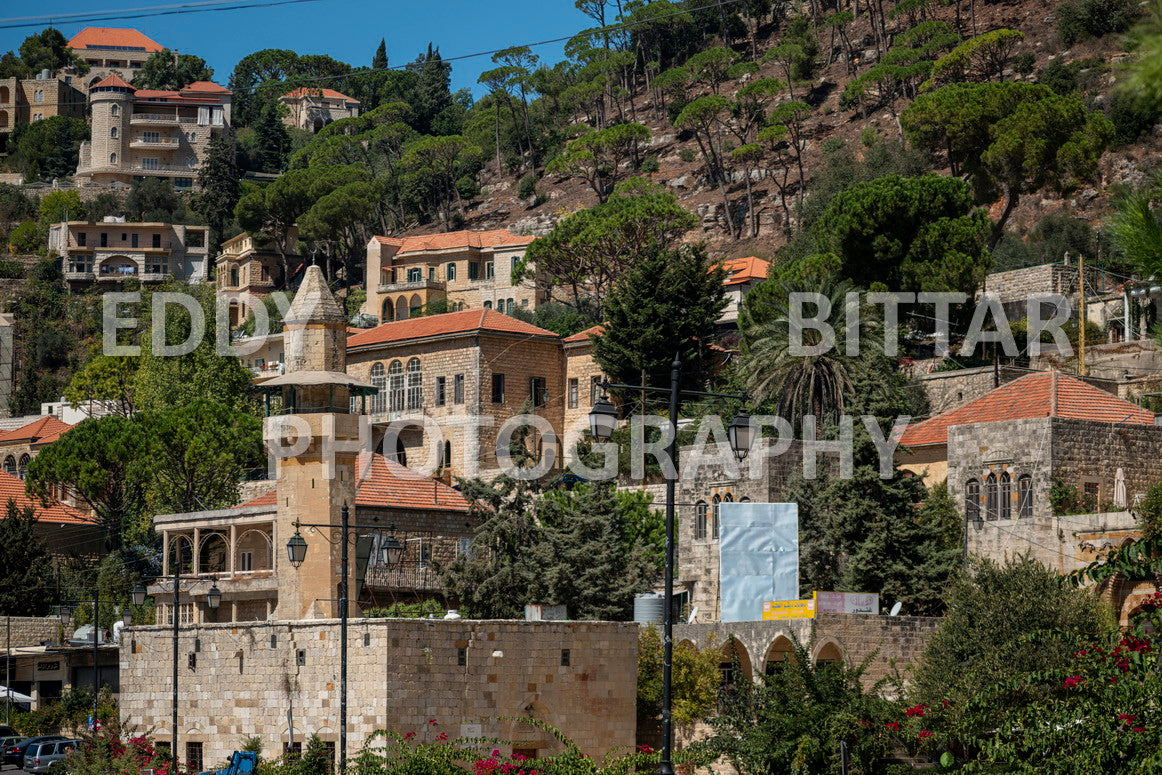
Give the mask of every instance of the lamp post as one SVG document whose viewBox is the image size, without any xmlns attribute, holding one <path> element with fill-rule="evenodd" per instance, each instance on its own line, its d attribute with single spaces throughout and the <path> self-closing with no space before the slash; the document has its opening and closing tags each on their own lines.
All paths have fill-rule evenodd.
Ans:
<svg viewBox="0 0 1162 775">
<path fill-rule="evenodd" d="M 670 388 L 663 388 L 602 382 L 603 391 L 611 388 L 669 394 L 669 420 L 671 436 L 666 452 L 673 466 L 666 479 L 665 529 L 664 618 L 662 695 L 662 731 L 663 739 L 659 775 L 673 775 L 672 753 L 672 651 L 674 559 L 675 531 L 675 509 L 677 474 L 676 438 L 679 406 L 682 396 L 716 397 L 746 401 L 746 394 L 728 394 L 680 389 L 681 364 L 680 353 L 675 353 L 671 366 Z M 603 394 L 589 414 L 591 435 L 598 441 L 606 441 L 611 438 L 617 424 L 617 411 Z M 753 443 L 754 429 L 748 413 L 744 409 L 734 419 L 728 429 L 728 438 L 731 449 L 740 461 L 746 457 Z"/>
<path fill-rule="evenodd" d="M 340 687 L 339 757 L 338 770 L 339 775 L 345 773 L 347 754 L 347 696 L 348 674 L 348 611 L 349 543 L 351 539 L 351 530 L 349 506 L 345 503 L 341 508 L 340 534 L 341 550 L 341 563 L 339 591 L 340 619 L 340 652 L 341 664 Z M 334 528 L 334 524 L 322 523 L 303 523 L 295 521 L 295 533 L 287 542 L 288 561 L 297 570 L 305 560 L 308 546 L 300 531 L 304 526 L 311 529 Z M 397 561 L 403 550 L 402 544 L 392 535 L 387 538 L 382 548 L 384 562 L 390 565 Z M 383 530 L 379 525 L 354 525 L 356 529 Z"/>
<path fill-rule="evenodd" d="M 173 594 L 171 606 L 172 628 L 172 676 L 171 709 L 171 756 L 176 768 L 178 760 L 178 732 L 179 640 L 181 577 L 182 558 L 179 543 L 174 572 L 171 576 L 157 578 L 173 581 Z M 212 610 L 218 609 L 221 601 L 221 592 L 213 582 L 207 593 L 207 606 Z M 138 606 L 144 605 L 147 594 L 145 587 L 138 585 L 131 592 L 131 601 Z"/>
</svg>

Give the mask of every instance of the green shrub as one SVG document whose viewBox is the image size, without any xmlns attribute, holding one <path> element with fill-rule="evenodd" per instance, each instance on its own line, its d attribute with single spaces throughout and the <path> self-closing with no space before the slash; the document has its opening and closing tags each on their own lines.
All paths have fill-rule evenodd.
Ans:
<svg viewBox="0 0 1162 775">
<path fill-rule="evenodd" d="M 1028 51 L 1020 54 L 1013 58 L 1012 62 L 1012 66 L 1015 72 L 1023 75 L 1027 75 L 1033 72 L 1035 65 L 1035 57 L 1033 53 Z"/>
<path fill-rule="evenodd" d="M 1146 94 L 1125 89 L 1119 89 L 1112 93 L 1106 112 L 1115 129 L 1115 140 L 1120 144 L 1128 144 L 1136 141 L 1149 133 L 1162 115 L 1162 106 Z"/>
<path fill-rule="evenodd" d="M 535 197 L 537 192 L 536 188 L 539 178 L 535 173 L 528 173 L 519 180 L 518 197 L 522 200 L 526 200 Z"/>
<path fill-rule="evenodd" d="M 27 254 L 36 253 L 46 248 L 47 242 L 47 230 L 36 221 L 25 221 L 12 230 L 9 239 L 13 252 Z"/>
<path fill-rule="evenodd" d="M 24 269 L 23 265 L 16 261 L 8 260 L 0 260 L 0 278 L 9 279 L 18 279 L 24 277 Z"/>
<path fill-rule="evenodd" d="M 881 131 L 876 127 L 868 125 L 860 132 L 860 141 L 863 146 L 869 148 L 873 147 L 883 139 Z"/>
<path fill-rule="evenodd" d="M 832 154 L 843 149 L 845 146 L 845 139 L 834 137 L 832 138 L 828 138 L 822 145 L 822 149 L 825 154 Z"/>
<path fill-rule="evenodd" d="M 1087 37 L 1100 37 L 1106 34 L 1124 32 L 1131 27 L 1140 14 L 1139 4 L 1132 0 L 1066 0 L 1057 7 L 1057 28 L 1062 41 L 1067 46 Z"/>
<path fill-rule="evenodd" d="M 682 161 L 687 162 L 692 162 L 695 160 L 696 156 L 693 150 L 689 149 L 681 149 L 679 152 L 679 156 Z"/>
<path fill-rule="evenodd" d="M 660 166 L 657 157 L 646 157 L 642 162 L 641 167 L 641 171 L 647 173 L 655 173 L 659 171 Z"/>
</svg>

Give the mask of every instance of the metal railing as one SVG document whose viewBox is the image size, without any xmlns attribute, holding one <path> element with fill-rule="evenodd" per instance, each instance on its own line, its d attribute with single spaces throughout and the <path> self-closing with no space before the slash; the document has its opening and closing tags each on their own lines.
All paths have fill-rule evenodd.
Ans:
<svg viewBox="0 0 1162 775">
<path fill-rule="evenodd" d="M 178 116 L 171 114 L 136 113 L 131 115 L 129 123 L 140 122 L 186 123 L 196 123 L 196 117 L 190 116 Z"/>
</svg>

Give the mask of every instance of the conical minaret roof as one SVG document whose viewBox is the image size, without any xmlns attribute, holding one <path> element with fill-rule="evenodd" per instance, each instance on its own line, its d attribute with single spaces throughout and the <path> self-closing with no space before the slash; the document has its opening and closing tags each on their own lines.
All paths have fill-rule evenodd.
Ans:
<svg viewBox="0 0 1162 775">
<path fill-rule="evenodd" d="M 284 318 L 284 325 L 303 325 L 313 323 L 337 322 L 341 324 L 345 323 L 346 316 L 342 308 L 330 290 L 321 269 L 316 265 L 310 265 L 307 269 L 303 280 Z"/>
</svg>

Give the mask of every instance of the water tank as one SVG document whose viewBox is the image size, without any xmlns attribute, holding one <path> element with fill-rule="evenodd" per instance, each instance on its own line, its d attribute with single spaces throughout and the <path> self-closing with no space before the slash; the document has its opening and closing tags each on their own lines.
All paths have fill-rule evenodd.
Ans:
<svg viewBox="0 0 1162 775">
<path fill-rule="evenodd" d="M 663 594 L 656 593 L 635 594 L 634 603 L 634 613 L 633 617 L 635 622 L 645 624 L 662 624 L 664 620 L 665 608 L 665 598 Z"/>
</svg>

